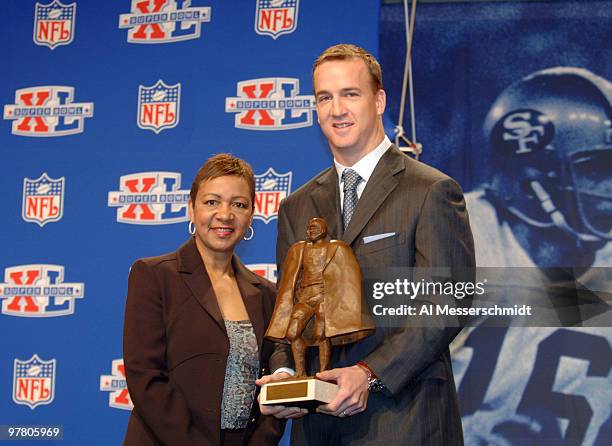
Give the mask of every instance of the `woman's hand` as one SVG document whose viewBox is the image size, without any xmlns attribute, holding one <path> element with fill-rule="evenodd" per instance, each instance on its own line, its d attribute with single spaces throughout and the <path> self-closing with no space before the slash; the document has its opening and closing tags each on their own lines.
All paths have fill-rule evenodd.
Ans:
<svg viewBox="0 0 612 446">
<path fill-rule="evenodd" d="M 260 411 L 262 415 L 271 415 L 278 419 L 293 419 L 300 418 L 307 414 L 309 410 L 296 407 L 288 407 L 280 405 L 265 405 L 259 404 Z M 266 375 L 255 381 L 256 385 L 261 386 L 268 383 L 277 381 L 288 378 L 291 378 L 291 375 L 285 372 L 281 372 L 270 375 Z M 258 403 L 260 400 L 260 394 L 258 397 Z"/>
</svg>

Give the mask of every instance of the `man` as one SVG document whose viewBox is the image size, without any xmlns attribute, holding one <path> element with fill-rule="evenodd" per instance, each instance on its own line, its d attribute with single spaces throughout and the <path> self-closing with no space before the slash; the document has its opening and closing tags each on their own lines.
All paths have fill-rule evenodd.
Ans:
<svg viewBox="0 0 612 446">
<path fill-rule="evenodd" d="M 282 265 L 289 247 L 300 238 L 300 231 L 313 216 L 323 217 L 328 223 L 328 235 L 350 244 L 361 267 L 447 267 L 451 270 L 474 266 L 473 242 L 461 189 L 451 178 L 402 154 L 385 136 L 382 121 L 386 103 L 380 66 L 372 55 L 353 45 L 340 44 L 329 48 L 319 56 L 313 67 L 313 80 L 319 123 L 334 157 L 334 166 L 325 170 L 288 197 L 280 206 L 277 248 L 277 264 Z M 377 326 L 374 334 L 356 343 L 336 348 L 332 351 L 332 370 L 316 374 L 321 379 L 336 382 L 341 389 L 334 401 L 317 409 L 319 413 L 306 415 L 293 423 L 292 435 L 294 444 L 331 445 L 379 444 L 452 445 L 464 444 L 448 346 L 459 330 L 440 323 L 436 327 L 416 328 L 407 326 L 399 329 Z M 262 412 L 280 417 L 301 418 L 300 410 L 280 407 L 262 407 Z M 288 376 L 283 371 L 258 380 L 260 384 Z M 287 366 L 278 360 L 276 366 Z"/>
<path fill-rule="evenodd" d="M 367 304 L 362 299 L 360 269 L 351 249 L 346 243 L 338 240 L 327 241 L 327 224 L 322 218 L 312 218 L 308 223 L 307 232 L 307 242 L 299 241 L 292 246 L 283 265 L 283 276 L 278 288 L 278 294 L 273 315 L 265 336 L 269 339 L 282 342 L 290 342 L 295 364 L 295 377 L 306 377 L 306 347 L 310 345 L 319 345 L 319 371 L 327 371 L 331 357 L 331 345 L 340 345 L 354 342 L 373 333 L 374 325 Z M 312 319 L 315 324 L 308 325 Z"/>
</svg>

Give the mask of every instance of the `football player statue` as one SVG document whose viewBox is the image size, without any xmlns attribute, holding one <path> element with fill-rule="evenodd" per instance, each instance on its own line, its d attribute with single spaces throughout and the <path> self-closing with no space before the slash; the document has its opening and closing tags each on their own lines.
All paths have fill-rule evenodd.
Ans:
<svg viewBox="0 0 612 446">
<path fill-rule="evenodd" d="M 374 324 L 367 304 L 362 297 L 360 268 L 350 247 L 342 241 L 336 240 L 327 241 L 327 223 L 322 218 L 311 218 L 306 231 L 307 241 L 296 242 L 290 249 L 284 263 L 274 312 L 265 337 L 278 342 L 290 343 L 295 366 L 295 378 L 307 376 L 306 357 L 306 347 L 311 346 L 319 346 L 319 371 L 327 370 L 330 362 L 331 346 L 355 342 L 374 332 Z"/>
</svg>

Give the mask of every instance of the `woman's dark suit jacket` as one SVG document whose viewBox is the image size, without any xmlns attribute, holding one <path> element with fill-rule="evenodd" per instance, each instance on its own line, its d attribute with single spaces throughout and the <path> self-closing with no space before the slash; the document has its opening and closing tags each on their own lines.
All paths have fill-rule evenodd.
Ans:
<svg viewBox="0 0 612 446">
<path fill-rule="evenodd" d="M 127 446 L 156 445 L 218 445 L 220 441 L 220 413 L 229 343 L 221 313 L 214 291 L 193 237 L 174 253 L 136 261 L 130 272 L 124 331 L 124 360 L 128 389 L 134 405 L 124 442 Z M 234 256 L 232 261 L 238 286 L 255 333 L 259 347 L 261 368 L 266 367 L 273 347 L 263 337 L 274 307 L 274 287 L 272 283 L 251 272 Z M 283 424 L 272 418 L 259 415 L 255 403 L 247 429 L 251 444 L 276 444 L 282 434 Z"/>
</svg>

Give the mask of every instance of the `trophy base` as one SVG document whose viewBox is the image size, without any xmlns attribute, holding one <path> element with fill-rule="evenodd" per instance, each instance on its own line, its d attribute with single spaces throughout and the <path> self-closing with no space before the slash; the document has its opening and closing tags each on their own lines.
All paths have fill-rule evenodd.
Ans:
<svg viewBox="0 0 612 446">
<path fill-rule="evenodd" d="M 320 405 L 331 402 L 338 392 L 339 388 L 336 384 L 320 380 L 313 377 L 307 377 L 303 378 L 290 378 L 266 384 L 262 387 L 260 395 L 260 403 L 264 405 L 281 405 L 291 407 L 298 407 L 310 409 L 314 409 Z"/>
</svg>

